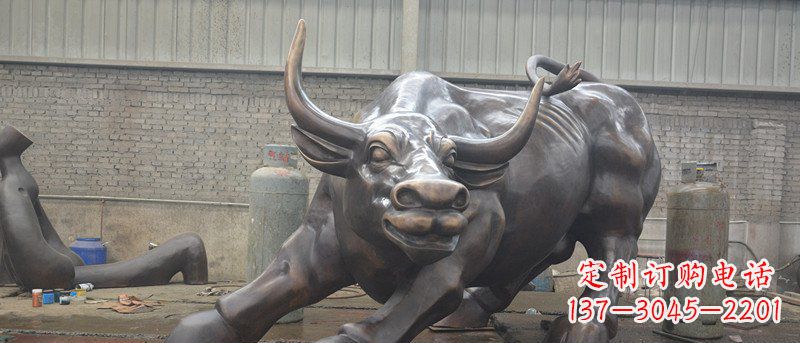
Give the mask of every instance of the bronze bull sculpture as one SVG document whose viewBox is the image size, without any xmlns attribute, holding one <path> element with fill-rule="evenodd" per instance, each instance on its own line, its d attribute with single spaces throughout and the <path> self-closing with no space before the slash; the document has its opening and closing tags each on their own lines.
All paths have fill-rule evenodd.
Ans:
<svg viewBox="0 0 800 343">
<path fill-rule="evenodd" d="M 317 302 L 344 286 L 358 283 L 369 296 L 385 305 L 372 316 L 358 323 L 345 324 L 339 333 L 320 342 L 409 342 L 427 326 L 484 327 L 490 315 L 505 308 L 521 288 L 544 269 L 571 257 L 576 241 L 583 243 L 590 257 L 611 264 L 617 259 L 634 259 L 643 222 L 656 196 L 661 172 L 659 159 L 643 112 L 632 96 L 621 88 L 603 83 L 587 72 L 536 56 L 529 60 L 528 75 L 534 80 L 537 66 L 560 75 L 548 89 L 541 80 L 536 81 L 530 99 L 524 92 L 464 89 L 426 72 L 412 72 L 399 77 L 374 101 L 358 114 L 359 123 L 345 122 L 328 115 L 310 101 L 301 87 L 301 64 L 306 30 L 301 20 L 290 49 L 285 72 L 286 102 L 297 125 L 290 130 L 304 158 L 324 174 L 303 222 L 262 275 L 247 286 L 219 300 L 215 309 L 187 316 L 172 333 L 167 342 L 249 342 L 259 340 L 278 318 L 294 309 Z M 617 320 L 611 314 L 605 323 L 570 324 L 564 316 L 555 320 L 548 335 L 549 342 L 606 342 L 616 334 Z M 586 290 L 581 296 L 618 298 L 615 287 L 600 291 Z"/>
</svg>

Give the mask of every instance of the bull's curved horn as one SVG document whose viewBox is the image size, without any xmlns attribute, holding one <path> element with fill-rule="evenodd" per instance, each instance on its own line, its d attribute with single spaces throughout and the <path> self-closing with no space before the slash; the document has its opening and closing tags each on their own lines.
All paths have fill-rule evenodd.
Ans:
<svg viewBox="0 0 800 343">
<path fill-rule="evenodd" d="M 456 143 L 457 159 L 461 161 L 482 164 L 502 164 L 507 162 L 519 153 L 528 141 L 533 130 L 537 118 L 540 101 L 544 84 L 544 79 L 539 79 L 536 83 L 533 89 L 530 97 L 522 113 L 515 124 L 507 131 L 499 136 L 487 139 L 474 139 L 456 136 L 450 138 Z"/>
<path fill-rule="evenodd" d="M 302 88 L 302 60 L 306 36 L 305 22 L 301 19 L 298 24 L 289 52 L 285 68 L 284 82 L 287 106 L 296 123 L 302 129 L 338 145 L 349 148 L 363 140 L 364 131 L 359 125 L 341 120 L 327 114 L 311 102 Z"/>
</svg>

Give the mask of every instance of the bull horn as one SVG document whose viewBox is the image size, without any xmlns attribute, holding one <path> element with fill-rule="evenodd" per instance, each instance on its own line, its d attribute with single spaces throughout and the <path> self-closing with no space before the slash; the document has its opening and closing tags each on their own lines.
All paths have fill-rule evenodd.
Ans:
<svg viewBox="0 0 800 343">
<path fill-rule="evenodd" d="M 302 129 L 340 146 L 349 147 L 362 141 L 365 132 L 359 125 L 344 121 L 327 114 L 311 102 L 302 88 L 302 60 L 306 36 L 305 22 L 301 19 L 298 24 L 289 52 L 285 68 L 284 82 L 287 106 L 297 125 Z"/>
<path fill-rule="evenodd" d="M 450 138 L 456 143 L 457 149 L 457 159 L 461 161 L 479 164 L 503 164 L 509 161 L 521 151 L 528 141 L 533 130 L 537 118 L 540 101 L 544 84 L 544 78 L 537 80 L 530 97 L 522 113 L 514 125 L 507 131 L 499 136 L 487 139 L 474 139 L 455 136 Z"/>
</svg>

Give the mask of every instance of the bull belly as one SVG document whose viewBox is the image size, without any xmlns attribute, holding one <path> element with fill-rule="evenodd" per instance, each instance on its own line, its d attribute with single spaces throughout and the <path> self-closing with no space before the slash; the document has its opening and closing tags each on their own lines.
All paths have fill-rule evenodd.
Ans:
<svg viewBox="0 0 800 343">
<path fill-rule="evenodd" d="M 559 243 L 566 235 L 574 221 L 574 216 L 567 211 L 561 219 L 546 226 L 534 225 L 512 225 L 507 228 L 492 261 L 476 279 L 471 283 L 471 287 L 480 287 L 509 284 L 523 278 L 534 277 L 531 273 L 538 266 L 540 270 L 548 267 L 543 265 Z M 524 223 L 542 223 L 542 220 L 531 220 Z M 574 211 L 576 216 L 578 211 Z"/>
</svg>

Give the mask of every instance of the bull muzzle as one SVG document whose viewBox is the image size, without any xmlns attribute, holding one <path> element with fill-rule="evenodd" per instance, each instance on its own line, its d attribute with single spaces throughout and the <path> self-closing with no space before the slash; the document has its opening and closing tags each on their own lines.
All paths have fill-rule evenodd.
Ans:
<svg viewBox="0 0 800 343">
<path fill-rule="evenodd" d="M 462 211 L 466 209 L 469 198 L 469 192 L 465 186 L 457 182 L 449 180 L 409 180 L 398 183 L 393 189 L 391 193 L 391 199 L 393 204 L 396 209 L 402 210 L 422 208 L 437 210 L 453 210 Z"/>
<path fill-rule="evenodd" d="M 386 212 L 383 218 L 383 225 L 388 237 L 403 250 L 406 255 L 415 263 L 422 265 L 429 264 L 447 256 L 454 250 L 458 242 L 458 237 L 467 226 L 468 220 L 462 213 L 467 207 L 469 203 L 469 193 L 465 186 L 455 181 L 454 180 L 412 180 L 401 182 L 394 187 L 391 193 L 391 198 L 394 209 Z"/>
</svg>

